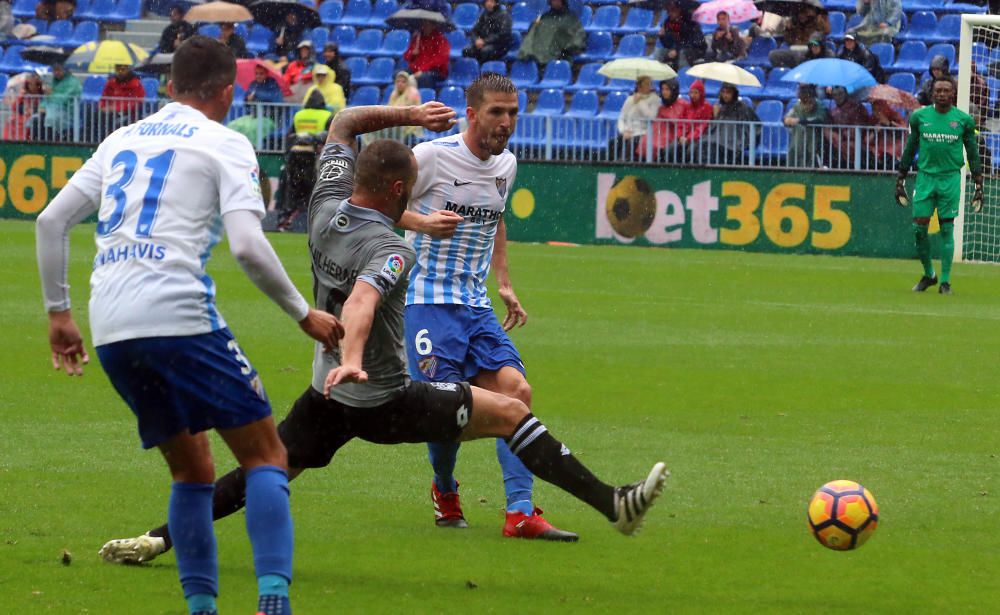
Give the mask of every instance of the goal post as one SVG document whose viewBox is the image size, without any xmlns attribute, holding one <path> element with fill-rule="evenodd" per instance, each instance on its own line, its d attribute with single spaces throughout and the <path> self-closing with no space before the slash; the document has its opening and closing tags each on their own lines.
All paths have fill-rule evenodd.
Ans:
<svg viewBox="0 0 1000 615">
<path fill-rule="evenodd" d="M 976 15 L 964 14 L 961 18 L 960 42 L 958 53 L 959 74 L 957 100 L 958 108 L 972 115 L 979 131 L 978 140 L 985 178 L 983 210 L 977 214 L 971 214 L 968 207 L 972 192 L 971 176 L 967 166 L 963 176 L 959 214 L 955 226 L 956 260 L 972 262 L 1000 262 L 1000 180 L 993 171 L 993 164 L 1000 161 L 992 161 L 991 146 L 1000 151 L 1000 115 L 997 102 L 992 100 L 988 80 L 993 74 L 1000 78 L 1000 15 Z M 978 75 L 973 88 L 973 64 Z M 995 57 L 996 65 L 991 65 L 991 57 Z M 1000 81 L 995 82 L 1000 88 Z"/>
</svg>

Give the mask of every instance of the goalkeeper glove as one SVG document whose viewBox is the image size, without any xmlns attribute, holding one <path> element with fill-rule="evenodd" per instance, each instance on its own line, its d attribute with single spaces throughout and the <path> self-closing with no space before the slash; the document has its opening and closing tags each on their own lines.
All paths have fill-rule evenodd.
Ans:
<svg viewBox="0 0 1000 615">
<path fill-rule="evenodd" d="M 974 190 L 970 205 L 974 214 L 981 212 L 983 205 L 983 177 L 981 174 L 973 175 Z"/>
<path fill-rule="evenodd" d="M 909 200 L 906 192 L 905 183 L 906 176 L 901 174 L 897 176 L 895 196 L 896 202 L 900 207 L 907 207 L 909 204 Z"/>
</svg>

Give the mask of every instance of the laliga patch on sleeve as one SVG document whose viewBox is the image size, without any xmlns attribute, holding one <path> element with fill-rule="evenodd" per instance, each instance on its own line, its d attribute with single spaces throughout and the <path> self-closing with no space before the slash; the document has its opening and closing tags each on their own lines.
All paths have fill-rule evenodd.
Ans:
<svg viewBox="0 0 1000 615">
<path fill-rule="evenodd" d="M 250 170 L 249 175 L 250 189 L 252 194 L 258 197 L 263 198 L 261 189 L 259 172 L 257 167 L 254 167 Z"/>
<path fill-rule="evenodd" d="M 405 262 L 402 256 L 398 254 L 391 254 L 388 258 L 380 273 L 394 285 L 398 282 L 399 278 L 405 267 Z"/>
</svg>

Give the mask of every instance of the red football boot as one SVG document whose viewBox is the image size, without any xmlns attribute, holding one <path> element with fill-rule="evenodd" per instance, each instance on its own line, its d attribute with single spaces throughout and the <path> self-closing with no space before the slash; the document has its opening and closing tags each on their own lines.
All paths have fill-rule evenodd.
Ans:
<svg viewBox="0 0 1000 615">
<path fill-rule="evenodd" d="M 456 480 L 456 491 L 447 493 L 443 493 L 438 490 L 436 484 L 432 479 L 432 485 L 431 496 L 434 507 L 436 525 L 440 527 L 447 527 L 459 529 L 464 529 L 469 527 L 463 515 L 457 490 L 458 486 L 458 482 Z"/>
<path fill-rule="evenodd" d="M 541 516 L 543 511 L 536 507 L 532 515 L 528 515 L 518 512 L 507 512 L 505 524 L 503 530 L 503 536 L 520 538 L 570 542 L 576 542 L 579 538 L 577 534 L 556 528 Z"/>
</svg>

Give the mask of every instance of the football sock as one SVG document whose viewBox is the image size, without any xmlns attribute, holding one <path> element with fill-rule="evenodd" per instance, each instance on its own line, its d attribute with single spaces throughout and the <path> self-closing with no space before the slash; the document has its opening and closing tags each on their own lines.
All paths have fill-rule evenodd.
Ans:
<svg viewBox="0 0 1000 615">
<path fill-rule="evenodd" d="M 286 596 L 266 595 L 261 595 L 259 598 L 257 612 L 258 615 L 291 615 L 291 610 L 289 600 Z"/>
<path fill-rule="evenodd" d="M 502 470 L 505 488 L 507 512 L 519 512 L 526 515 L 532 515 L 534 508 L 532 502 L 533 476 L 520 460 L 510 450 L 502 438 L 497 438 L 496 443 L 497 457 Z"/>
<path fill-rule="evenodd" d="M 198 595 L 216 596 L 218 592 L 218 571 L 216 543 L 212 525 L 211 512 L 213 492 L 213 484 L 174 482 L 172 486 L 168 512 L 169 525 L 173 528 L 174 544 L 176 548 L 176 561 L 181 584 L 186 598 Z"/>
<path fill-rule="evenodd" d="M 913 228 L 915 236 L 915 242 L 918 257 L 924 269 L 924 274 L 927 278 L 935 276 L 930 254 L 930 242 L 928 234 L 928 226 L 914 223 Z"/>
<path fill-rule="evenodd" d="M 440 493 L 449 493 L 454 492 L 458 489 L 453 474 L 460 443 L 454 442 L 427 443 L 429 459 L 435 474 L 434 481 Z"/>
<path fill-rule="evenodd" d="M 600 481 L 572 455 L 568 448 L 549 434 L 546 427 L 530 412 L 516 427 L 512 436 L 506 440 L 509 448 L 534 475 L 563 489 L 596 509 L 612 521 L 616 520 L 615 497 L 615 488 Z"/>
<path fill-rule="evenodd" d="M 255 568 L 258 579 L 266 575 L 278 575 L 290 582 L 292 575 L 293 529 L 290 511 L 288 481 L 286 471 L 274 466 L 258 466 L 246 472 L 246 525 L 253 551 Z"/>
<path fill-rule="evenodd" d="M 954 234 L 954 222 L 942 222 L 940 226 L 941 247 L 942 251 L 941 256 L 941 264 L 942 268 L 941 277 L 941 282 L 950 282 L 950 276 L 955 249 Z"/>
<path fill-rule="evenodd" d="M 244 507 L 246 499 L 246 485 L 245 474 L 242 468 L 237 468 L 216 481 L 212 503 L 212 520 L 218 520 L 236 512 Z M 165 547 L 164 552 L 169 551 L 173 546 L 168 525 L 163 525 L 148 532 L 150 536 L 160 537 L 164 539 Z"/>
<path fill-rule="evenodd" d="M 186 598 L 190 615 L 214 615 L 217 611 L 215 597 L 209 594 L 194 594 Z"/>
</svg>

